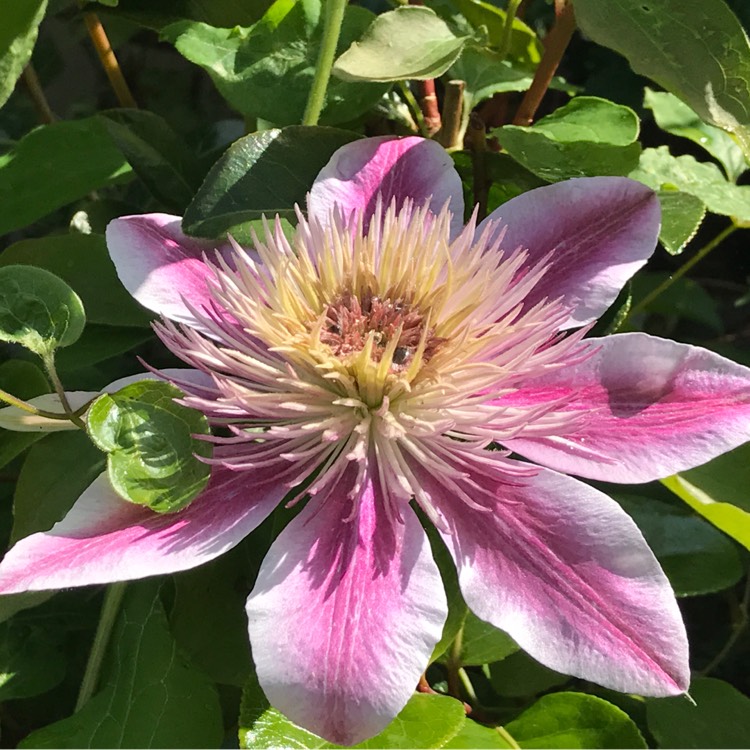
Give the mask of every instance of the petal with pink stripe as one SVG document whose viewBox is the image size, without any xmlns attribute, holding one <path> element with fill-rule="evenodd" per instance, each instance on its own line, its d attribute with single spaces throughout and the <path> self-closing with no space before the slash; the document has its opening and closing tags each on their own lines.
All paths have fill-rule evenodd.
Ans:
<svg viewBox="0 0 750 750">
<path fill-rule="evenodd" d="M 201 328 L 186 302 L 199 311 L 211 309 L 210 298 L 207 282 L 214 275 L 203 260 L 204 252 L 209 258 L 217 251 L 227 256 L 231 251 L 230 245 L 218 245 L 213 241 L 188 237 L 182 233 L 180 217 L 156 213 L 121 217 L 114 220 L 107 226 L 106 237 L 108 248 L 120 279 L 126 288 L 140 304 L 152 311 L 176 322 L 186 323 Z"/>
<path fill-rule="evenodd" d="M 472 510 L 426 471 L 420 469 L 420 479 L 447 523 L 448 532 L 442 535 L 456 563 L 461 591 L 471 611 L 511 635 L 522 648 L 547 667 L 620 691 L 650 696 L 664 696 L 684 693 L 689 684 L 688 645 L 680 613 L 669 583 L 634 522 L 612 499 L 575 479 L 543 469 L 535 476 L 504 481 L 501 473 L 492 478 L 475 471 L 463 487 L 471 497 L 486 506 L 487 512 Z"/>
<path fill-rule="evenodd" d="M 634 483 L 652 481 L 701 464 L 750 440 L 750 370 L 705 349 L 658 338 L 642 333 L 629 333 L 588 340 L 593 355 L 581 364 L 560 369 L 527 383 L 516 392 L 495 402 L 500 404 L 528 406 L 556 398 L 569 398 L 566 410 L 583 416 L 580 426 L 560 436 L 521 435 L 504 443 L 507 447 L 536 462 L 563 472 L 611 482 Z"/>
<path fill-rule="evenodd" d="M 142 578 L 189 569 L 211 560 L 232 548 L 265 519 L 285 494 L 285 488 L 263 477 L 215 468 L 206 490 L 184 510 L 173 514 L 158 514 L 122 499 L 112 490 L 106 474 L 102 474 L 84 492 L 64 519 L 47 532 L 34 534 L 18 542 L 7 554 L 0 565 L 0 594 L 71 587 Z"/>
<path fill-rule="evenodd" d="M 294 722 L 338 744 L 354 744 L 381 731 L 409 700 L 441 634 L 448 609 L 439 572 L 432 558 L 427 538 L 416 516 L 408 506 L 403 507 L 403 523 L 387 519 L 376 480 L 368 479 L 357 500 L 358 508 L 352 519 L 353 501 L 348 495 L 352 487 L 354 472 L 350 471 L 324 500 L 316 496 L 276 539 L 263 564 L 248 603 L 249 629 L 258 678 L 270 702 Z"/>
<path fill-rule="evenodd" d="M 593 177 L 573 179 L 529 191 L 500 206 L 477 229 L 478 236 L 491 221 L 496 225 L 494 236 L 505 230 L 502 246 L 510 250 L 522 247 L 529 251 L 528 264 L 536 264 L 549 254 L 549 265 L 541 281 L 525 301 L 531 307 L 544 298 L 562 298 L 572 311 L 565 328 L 580 326 L 597 319 L 614 301 L 627 280 L 647 261 L 655 248 L 660 227 L 660 208 L 655 193 L 641 183 L 622 177 Z"/>
<path fill-rule="evenodd" d="M 436 214 L 447 202 L 453 214 L 452 232 L 455 236 L 462 230 L 464 204 L 461 180 L 448 153 L 436 142 L 412 136 L 400 138 L 385 136 L 364 139 L 352 142 L 337 150 L 315 180 L 308 199 L 308 209 L 311 216 L 326 226 L 332 209 L 339 207 L 347 217 L 357 210 L 364 210 L 366 228 L 373 214 L 380 195 L 386 208 L 394 199 L 399 209 L 406 199 L 412 199 L 418 207 L 427 202 Z"/>
</svg>

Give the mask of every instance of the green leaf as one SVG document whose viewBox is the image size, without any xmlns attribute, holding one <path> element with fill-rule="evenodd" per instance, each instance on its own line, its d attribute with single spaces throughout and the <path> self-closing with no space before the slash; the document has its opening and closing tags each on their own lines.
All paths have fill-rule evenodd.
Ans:
<svg viewBox="0 0 750 750">
<path fill-rule="evenodd" d="M 4 4 L 2 10 L 2 23 L 0 23 L 0 107 L 2 107 L 10 96 L 20 75 L 30 59 L 38 35 L 38 27 L 44 16 L 48 0 L 13 0 L 13 2 Z"/>
<path fill-rule="evenodd" d="M 744 566 L 737 547 L 724 535 L 700 517 L 684 509 L 658 500 L 632 495 L 616 495 L 615 499 L 636 522 L 668 577 L 677 596 L 693 596 L 711 593 L 731 587 L 741 579 L 745 572 Z"/>
<path fill-rule="evenodd" d="M 69 346 L 79 338 L 84 328 L 86 319 L 84 309 L 79 297 L 65 282 L 50 272 L 29 266 L 12 265 L 0 268 L 0 341 L 18 343 L 44 358 L 51 356 L 56 348 Z"/>
<path fill-rule="evenodd" d="M 322 35 L 321 0 L 276 0 L 259 22 L 250 28 L 221 29 L 199 23 L 183 22 L 163 29 L 162 35 L 174 44 L 183 56 L 206 70 L 223 96 L 243 115 L 258 117 L 277 125 L 289 125 L 301 122 L 309 94 Z M 378 101 L 388 87 L 378 84 L 355 83 L 332 79 L 326 92 L 326 104 L 320 119 L 324 125 L 350 121 L 366 111 Z M 346 10 L 337 49 L 341 52 L 364 32 L 374 17 L 371 12 L 351 5 Z M 283 95 L 269 95 L 269 91 L 283 92 Z"/>
<path fill-rule="evenodd" d="M 642 152 L 638 167 L 629 175 L 656 190 L 662 189 L 677 190 L 694 196 L 703 202 L 711 212 L 721 215 L 729 216 L 741 222 L 750 222 L 750 186 L 738 186 L 728 182 L 718 167 L 713 163 L 700 162 L 688 155 L 675 157 L 670 154 L 667 147 L 663 146 L 655 149 L 646 149 Z"/>
<path fill-rule="evenodd" d="M 87 423 L 89 435 L 96 445 L 107 454 L 107 469 L 112 486 L 119 495 L 131 502 L 149 507 L 153 511 L 163 513 L 173 512 L 185 507 L 203 490 L 210 477 L 210 467 L 197 459 L 196 455 L 207 458 L 211 455 L 211 444 L 193 436 L 209 434 L 206 417 L 198 411 L 177 404 L 174 400 L 182 396 L 180 390 L 162 381 L 146 380 L 130 384 L 115 393 L 101 395 L 89 409 Z"/>
<path fill-rule="evenodd" d="M 486 727 L 474 721 L 467 719 L 464 724 L 463 728 L 452 738 L 441 747 L 445 748 L 469 750 L 483 748 L 498 748 L 502 749 L 514 747 L 493 727 Z"/>
<path fill-rule="evenodd" d="M 50 391 L 50 386 L 43 372 L 34 363 L 23 360 L 10 360 L 0 364 L 0 389 L 20 398 L 26 400 Z M 6 465 L 29 447 L 44 437 L 45 432 L 19 432 L 4 430 L 0 430 L 0 469 Z M 5 408 L 0 401 L 0 409 Z M 0 623 L 3 617 L 0 613 Z"/>
<path fill-rule="evenodd" d="M 306 196 L 315 178 L 337 149 L 357 138 L 355 134 L 334 128 L 293 126 L 249 135 L 236 141 L 213 166 L 183 217 L 183 227 L 188 234 L 209 237 L 217 237 L 231 228 L 267 214 L 294 219 L 294 205 L 304 206 Z"/>
<path fill-rule="evenodd" d="M 505 26 L 507 21 L 507 14 L 505 10 L 482 0 L 454 0 L 454 4 L 474 28 L 479 29 L 482 25 L 486 28 L 490 45 L 498 49 L 502 47 Z M 533 29 L 514 15 L 507 56 L 533 67 L 540 61 L 543 50 L 543 46 Z"/>
<path fill-rule="evenodd" d="M 681 253 L 687 244 L 696 234 L 706 214 L 706 207 L 704 203 L 699 197 L 677 190 L 659 190 L 658 194 L 662 215 L 662 222 L 659 235 L 659 239 L 667 252 L 673 255 L 677 255 Z"/>
<path fill-rule="evenodd" d="M 0 701 L 22 698 L 38 695 L 52 688 L 62 680 L 66 671 L 65 657 L 61 647 L 60 639 L 54 630 L 30 623 L 13 621 L 0 624 Z"/>
<path fill-rule="evenodd" d="M 596 42 L 619 52 L 627 58 L 635 72 L 647 76 L 688 104 L 702 119 L 734 134 L 741 141 L 745 154 L 750 154 L 750 43 L 737 18 L 722 0 L 707 0 L 701 3 L 672 0 L 576 0 L 576 19 L 584 34 Z"/>
<path fill-rule="evenodd" d="M 58 592 L 52 591 L 35 591 L 16 594 L 0 595 L 0 623 L 4 623 L 21 611 L 32 608 L 40 605 L 54 596 Z"/>
<path fill-rule="evenodd" d="M 202 668 L 215 682 L 243 687 L 252 670 L 245 604 L 251 586 L 246 565 L 247 549 L 242 545 L 212 562 L 175 576 L 175 599 L 170 615 L 170 626 L 178 644 L 198 667 Z M 221 639 L 216 638 L 216 633 L 221 633 Z"/>
<path fill-rule="evenodd" d="M 14 496 L 14 523 L 11 536 L 13 542 L 37 532 L 48 530 L 65 515 L 81 494 L 104 469 L 105 463 L 101 454 L 91 443 L 82 431 L 50 434 L 31 448 L 22 466 Z"/>
<path fill-rule="evenodd" d="M 685 697 L 652 699 L 647 702 L 647 720 L 649 729 L 657 740 L 660 748 L 737 748 L 747 746 L 750 735 L 750 699 L 726 682 L 717 679 L 701 678 L 691 683 L 690 694 L 695 702 L 695 706 Z"/>
<path fill-rule="evenodd" d="M 125 748 L 129 747 L 214 748 L 220 745 L 223 735 L 223 725 L 218 695 L 203 673 L 192 666 L 179 651 L 170 633 L 156 584 L 148 583 L 130 584 L 113 633 L 103 671 L 103 689 L 74 715 L 32 733 L 21 742 L 21 748 Z"/>
<path fill-rule="evenodd" d="M 724 454 L 701 466 L 661 480 L 664 485 L 715 526 L 750 550 L 750 496 L 747 491 L 750 481 L 750 444 L 746 444 L 736 449 Z"/>
<path fill-rule="evenodd" d="M 637 166 L 641 149 L 637 140 L 639 128 L 638 118 L 631 109 L 596 97 L 578 97 L 530 127 L 508 125 L 493 131 L 500 143 L 514 159 L 545 180 L 556 181 L 579 176 L 627 174 Z"/>
<path fill-rule="evenodd" d="M 22 228 L 57 209 L 85 196 L 92 191 L 103 187 L 128 174 L 132 170 L 109 136 L 101 120 L 97 116 L 75 121 L 63 121 L 39 127 L 28 134 L 7 154 L 0 156 L 0 203 L 3 207 L 0 217 L 0 235 Z"/>
<path fill-rule="evenodd" d="M 490 680 L 495 691 L 501 696 L 514 698 L 532 696 L 569 681 L 570 677 L 550 669 L 541 664 L 524 652 L 519 650 L 500 661 L 494 663 L 489 666 Z"/>
<path fill-rule="evenodd" d="M 541 698 L 517 718 L 504 726 L 521 748 L 647 748 L 646 744 L 637 727 L 625 712 L 604 700 L 591 695 L 571 692 L 548 694 Z"/>
<path fill-rule="evenodd" d="M 464 665 L 480 665 L 501 660 L 513 653 L 519 648 L 510 636 L 486 622 L 482 621 L 471 612 L 469 612 L 464 622 L 459 660 Z"/>
<path fill-rule="evenodd" d="M 69 284 L 80 297 L 86 311 L 87 321 L 91 323 L 125 327 L 147 327 L 152 317 L 127 292 L 118 278 L 102 235 L 62 234 L 45 237 L 22 240 L 10 246 L 0 254 L 0 267 L 12 264 L 37 266 L 53 273 Z"/>
<path fill-rule="evenodd" d="M 101 119 L 113 141 L 152 195 L 166 207 L 178 213 L 182 213 L 200 184 L 199 176 L 194 167 L 195 158 L 186 144 L 177 136 L 164 119 L 153 113 L 143 110 L 131 110 L 123 109 L 101 113 Z"/>
<path fill-rule="evenodd" d="M 510 58 L 504 58 L 497 52 L 470 43 L 465 46 L 459 58 L 448 70 L 447 75 L 450 79 L 456 79 L 465 81 L 464 98 L 464 110 L 468 112 L 479 103 L 497 93 L 513 91 L 525 91 L 530 87 L 534 76 L 534 67 Z M 562 90 L 572 94 L 576 89 L 568 85 L 559 77 L 554 77 L 550 85 L 551 89 Z"/>
<path fill-rule="evenodd" d="M 706 123 L 687 105 L 675 96 L 666 92 L 657 92 L 646 87 L 645 92 L 644 106 L 652 110 L 657 124 L 662 129 L 675 135 L 687 138 L 701 146 L 721 163 L 729 179 L 733 182 L 748 168 L 742 150 L 733 139 L 724 131 Z"/>
<path fill-rule="evenodd" d="M 413 79 L 422 80 L 439 77 L 448 70 L 460 54 L 467 37 L 456 37 L 442 19 L 429 8 L 414 6 L 404 6 L 378 16 L 362 38 L 337 59 L 333 69 L 334 75 L 347 81 L 373 81 L 386 82 Z"/>
<path fill-rule="evenodd" d="M 99 363 L 126 352 L 154 337 L 153 331 L 148 328 L 123 328 L 106 325 L 87 325 L 80 339 L 72 346 L 59 351 L 56 357 L 57 371 L 66 383 L 77 383 L 77 378 L 71 378 L 71 374 L 76 374 L 82 369 Z M 81 389 L 90 390 L 100 389 L 103 379 L 100 375 L 94 382 L 74 386 Z"/>
<path fill-rule="evenodd" d="M 464 727 L 466 721 L 464 706 L 454 699 L 437 695 L 415 694 L 389 726 L 376 736 L 351 747 L 362 748 L 441 748 Z M 287 747 L 320 748 L 334 748 L 339 746 L 328 742 L 291 722 L 278 711 L 270 706 L 258 684 L 257 678 L 253 674 L 246 685 L 243 694 L 239 723 L 239 736 L 240 748 L 257 749 Z"/>
<path fill-rule="evenodd" d="M 645 312 L 659 314 L 671 319 L 678 318 L 692 321 L 706 327 L 717 335 L 723 333 L 724 327 L 716 300 L 695 280 L 683 277 L 674 282 L 646 306 Z M 645 271 L 637 275 L 632 281 L 633 297 L 637 302 L 643 299 L 669 277 L 669 272 L 651 272 Z"/>
</svg>

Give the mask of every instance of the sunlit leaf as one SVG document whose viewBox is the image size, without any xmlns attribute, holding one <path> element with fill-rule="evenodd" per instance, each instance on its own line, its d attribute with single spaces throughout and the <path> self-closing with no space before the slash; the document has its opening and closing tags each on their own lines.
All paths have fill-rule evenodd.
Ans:
<svg viewBox="0 0 750 750">
<path fill-rule="evenodd" d="M 750 154 L 750 42 L 737 18 L 722 0 L 707 0 L 698 3 L 678 0 L 576 0 L 576 18 L 583 32 L 594 41 L 623 54 L 637 73 L 647 76 L 688 104 L 702 119 L 732 133 L 741 140 L 745 154 Z"/>
<path fill-rule="evenodd" d="M 454 63 L 463 48 L 466 38 L 455 36 L 444 21 L 429 8 L 414 6 L 404 6 L 377 16 L 361 40 L 356 42 L 336 60 L 333 72 L 338 78 L 350 81 L 376 81 L 383 82 L 413 79 L 425 79 L 439 77 Z"/>
<path fill-rule="evenodd" d="M 50 357 L 56 348 L 69 346 L 79 338 L 84 328 L 86 319 L 84 309 L 79 297 L 65 282 L 50 272 L 30 266 L 11 265 L 0 268 L 0 341 L 20 344 L 42 357 Z"/>
<path fill-rule="evenodd" d="M 166 382 L 151 380 L 143 380 L 126 386 L 115 393 L 101 395 L 89 409 L 87 417 L 88 432 L 95 444 L 107 454 L 108 475 L 115 491 L 126 500 L 162 513 L 177 511 L 189 504 L 207 484 L 211 468 L 195 456 L 211 457 L 211 444 L 193 436 L 209 434 L 206 417 L 198 411 L 177 404 L 174 399 L 182 397 L 180 391 Z"/>
<path fill-rule="evenodd" d="M 658 126 L 669 133 L 687 138 L 701 146 L 721 163 L 729 179 L 734 182 L 748 167 L 741 149 L 729 134 L 718 128 L 706 123 L 687 105 L 675 96 L 667 92 L 657 92 L 646 87 L 644 105 L 652 111 Z"/>
<path fill-rule="evenodd" d="M 627 174 L 637 166 L 641 148 L 637 141 L 639 126 L 638 118 L 631 109 L 596 97 L 576 97 L 569 103 L 529 127 L 507 125 L 492 132 L 510 155 L 525 167 L 546 180 L 553 181 L 582 176 Z"/>
<path fill-rule="evenodd" d="M 673 190 L 659 190 L 658 194 L 662 215 L 662 222 L 659 235 L 659 239 L 666 251 L 673 255 L 680 254 L 687 244 L 696 234 L 706 214 L 706 207 L 703 201 L 696 195 L 671 189 Z"/>
<path fill-rule="evenodd" d="M 636 725 L 625 712 L 608 702 L 592 695 L 570 692 L 548 694 L 542 697 L 516 719 L 504 726 L 521 748 L 647 748 L 646 744 Z"/>
</svg>

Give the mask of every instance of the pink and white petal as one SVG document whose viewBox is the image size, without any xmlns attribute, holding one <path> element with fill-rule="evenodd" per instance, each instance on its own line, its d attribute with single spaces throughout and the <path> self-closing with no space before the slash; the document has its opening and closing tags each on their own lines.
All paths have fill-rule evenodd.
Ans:
<svg viewBox="0 0 750 750">
<path fill-rule="evenodd" d="M 346 145 L 337 150 L 315 180 L 308 198 L 308 213 L 324 225 L 328 225 L 331 212 L 334 208 L 341 209 L 346 217 L 359 209 L 365 212 L 365 228 L 369 223 L 380 195 L 386 208 L 394 199 L 399 209 L 406 198 L 412 199 L 418 207 L 428 202 L 431 209 L 437 214 L 447 202 L 453 214 L 452 232 L 455 236 L 462 230 L 464 204 L 461 180 L 449 155 L 437 142 L 413 136 L 399 137 L 384 136 L 359 140 Z"/>
<path fill-rule="evenodd" d="M 570 319 L 562 328 L 578 327 L 595 320 L 611 305 L 626 282 L 650 257 L 656 245 L 660 226 L 660 206 L 654 192 L 639 182 L 621 177 L 593 177 L 573 179 L 529 191 L 507 202 L 491 213 L 477 229 L 477 237 L 490 221 L 496 225 L 495 236 L 507 227 L 501 246 L 511 250 L 522 247 L 529 251 L 528 264 L 536 264 L 551 252 L 548 270 L 527 301 L 530 307 L 542 299 L 563 297 L 565 303 L 572 308 Z"/>
<path fill-rule="evenodd" d="M 701 464 L 750 440 L 750 370 L 705 349 L 658 338 L 642 333 L 629 333 L 587 340 L 594 354 L 583 363 L 558 370 L 528 383 L 516 393 L 495 403 L 531 403 L 545 398 L 568 397 L 572 399 L 565 407 L 567 411 L 584 415 L 583 424 L 571 432 L 555 437 L 523 436 L 503 442 L 508 448 L 536 462 L 563 472 L 611 482 L 634 483 L 652 481 Z"/>
<path fill-rule="evenodd" d="M 315 497 L 274 542 L 261 568 L 255 588 L 248 601 L 249 631 L 258 678 L 270 702 L 296 723 L 335 743 L 350 745 L 380 732 L 395 716 L 410 698 L 439 638 L 447 613 L 446 596 L 424 532 L 411 508 L 403 507 L 403 523 L 388 520 L 376 481 L 369 479 L 358 497 L 359 509 L 354 520 L 348 520 L 353 506 L 347 495 L 353 484 L 351 474 L 324 500 Z"/>
<path fill-rule="evenodd" d="M 509 634 L 523 649 L 547 667 L 620 691 L 650 696 L 665 696 L 683 693 L 689 685 L 688 644 L 680 613 L 669 583 L 634 522 L 612 499 L 575 479 L 543 469 L 535 476 L 504 481 L 500 473 L 493 481 L 476 474 L 470 478 L 485 488 L 488 513 L 470 509 L 425 471 L 420 471 L 425 487 L 448 524 L 449 532 L 442 535 L 456 563 L 461 591 L 472 612 Z"/>
<path fill-rule="evenodd" d="M 215 468 L 207 489 L 184 510 L 173 514 L 159 514 L 121 499 L 111 487 L 106 474 L 100 475 L 84 492 L 67 515 L 48 532 L 34 534 L 19 541 L 7 554 L 0 564 L 0 594 L 63 588 L 143 578 L 192 568 L 211 560 L 232 548 L 265 519 L 283 497 L 286 489 L 264 477 Z"/>
<path fill-rule="evenodd" d="M 202 258 L 205 252 L 210 259 L 212 253 L 217 252 L 228 255 L 232 252 L 228 244 L 220 245 L 213 241 L 188 237 L 182 233 L 180 217 L 155 213 L 122 217 L 110 222 L 106 230 L 107 245 L 118 275 L 123 284 L 136 300 L 146 308 L 171 320 L 196 326 L 195 318 L 185 301 L 199 311 L 211 309 L 207 281 L 214 275 Z"/>
</svg>

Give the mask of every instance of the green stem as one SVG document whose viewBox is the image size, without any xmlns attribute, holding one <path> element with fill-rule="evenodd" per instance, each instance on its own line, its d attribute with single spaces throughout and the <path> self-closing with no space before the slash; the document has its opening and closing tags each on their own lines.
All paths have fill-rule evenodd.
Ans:
<svg viewBox="0 0 750 750">
<path fill-rule="evenodd" d="M 504 60 L 507 55 L 510 47 L 513 23 L 522 0 L 509 0 L 506 12 L 506 17 L 499 48 L 499 55 Z"/>
<path fill-rule="evenodd" d="M 105 595 L 96 632 L 75 707 L 76 712 L 80 710 L 94 694 L 98 686 L 102 663 L 123 598 L 127 586 L 123 581 L 109 586 Z"/>
<path fill-rule="evenodd" d="M 631 309 L 628 318 L 643 310 L 656 299 L 673 284 L 688 272 L 714 249 L 739 228 L 739 227 L 733 224 L 726 228 L 710 241 L 691 258 L 659 285 L 635 305 Z"/>
<path fill-rule="evenodd" d="M 4 390 L 0 389 L 0 401 L 4 402 L 19 409 L 34 415 L 52 419 L 66 420 L 69 419 L 68 414 L 61 414 L 39 409 L 33 405 L 12 395 Z"/>
<path fill-rule="evenodd" d="M 515 750 L 520 750 L 520 746 L 517 742 L 503 726 L 495 726 L 494 728 L 498 733 L 506 742 L 509 746 Z"/>
<path fill-rule="evenodd" d="M 332 69 L 344 15 L 348 0 L 325 0 L 324 29 L 314 77 L 302 121 L 303 125 L 314 126 L 318 123 L 324 104 L 326 92 Z"/>
<path fill-rule="evenodd" d="M 477 697 L 469 676 L 464 667 L 458 667 L 457 673 L 466 694 L 472 706 L 476 706 L 478 703 Z"/>
<path fill-rule="evenodd" d="M 62 406 L 68 419 L 81 429 L 85 430 L 86 426 L 78 414 L 72 408 L 68 400 L 54 363 L 54 354 L 42 357 L 45 368 L 59 398 Z"/>
<path fill-rule="evenodd" d="M 428 137 L 428 127 L 422 110 L 416 98 L 405 81 L 399 81 L 399 88 L 403 97 L 410 109 L 421 134 L 424 138 Z"/>
</svg>

